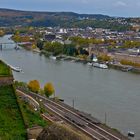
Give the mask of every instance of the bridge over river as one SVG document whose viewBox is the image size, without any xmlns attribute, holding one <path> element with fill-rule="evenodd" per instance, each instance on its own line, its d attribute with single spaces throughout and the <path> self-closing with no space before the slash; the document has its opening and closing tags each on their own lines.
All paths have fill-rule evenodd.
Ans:
<svg viewBox="0 0 140 140">
<path fill-rule="evenodd" d="M 3 48 L 3 47 L 7 47 L 7 45 L 15 45 L 15 49 L 18 49 L 18 45 L 19 45 L 32 44 L 29 42 L 22 42 L 18 43 L 12 42 L 0 42 L 0 50 L 4 49 Z"/>
</svg>

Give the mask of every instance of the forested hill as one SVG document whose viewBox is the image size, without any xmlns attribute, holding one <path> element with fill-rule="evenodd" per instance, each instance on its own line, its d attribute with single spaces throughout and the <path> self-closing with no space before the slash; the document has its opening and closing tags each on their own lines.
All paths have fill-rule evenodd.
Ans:
<svg viewBox="0 0 140 140">
<path fill-rule="evenodd" d="M 27 17 L 29 16 L 33 18 L 38 17 L 50 17 L 50 16 L 55 18 L 56 17 L 74 18 L 80 18 L 78 17 L 85 18 L 92 18 L 101 19 L 105 19 L 110 18 L 110 17 L 106 15 L 96 14 L 80 14 L 72 12 L 47 12 L 31 11 L 22 11 L 18 10 L 6 9 L 0 8 L 0 16 L 16 17 L 20 17 L 27 16 Z"/>
<path fill-rule="evenodd" d="M 113 28 L 119 25 L 120 27 L 118 28 L 128 28 L 123 26 L 122 26 L 115 22 L 115 25 L 113 22 L 113 24 L 107 21 L 112 19 L 114 18 L 105 15 L 97 14 L 79 14 L 72 12 L 46 12 L 28 11 L 23 11 L 7 9 L 0 9 L 0 26 L 13 26 L 17 25 L 28 26 L 52 26 L 71 27 L 80 27 L 84 28 L 88 26 L 95 27 Z"/>
</svg>

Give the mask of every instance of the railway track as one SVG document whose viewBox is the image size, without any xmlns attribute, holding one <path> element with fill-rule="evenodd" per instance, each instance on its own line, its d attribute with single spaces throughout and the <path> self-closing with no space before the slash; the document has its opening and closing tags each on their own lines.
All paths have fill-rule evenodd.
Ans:
<svg viewBox="0 0 140 140">
<path fill-rule="evenodd" d="M 72 109 L 74 108 L 64 106 L 65 105 L 61 104 L 55 102 L 40 95 L 32 93 L 29 94 L 35 99 L 38 98 L 38 99 L 42 99 L 42 101 L 48 109 L 54 109 L 51 111 L 56 111 L 57 109 L 57 112 L 62 119 L 62 117 L 63 115 L 63 119 L 67 120 L 67 121 L 69 120 L 70 121 L 66 116 L 65 114 L 67 113 L 71 113 L 69 114 L 73 115 L 79 119 L 85 122 L 86 123 L 85 128 L 83 127 L 79 127 L 86 130 L 84 131 L 87 131 L 89 135 L 93 137 L 93 139 L 100 140 L 123 140 L 122 138 L 118 137 L 104 129 L 98 125 L 93 123 L 93 122 L 88 121 L 87 119 L 81 116 L 77 113 L 77 110 Z M 72 121 L 71 122 L 72 124 Z"/>
<path fill-rule="evenodd" d="M 33 97 L 34 95 L 35 99 L 36 97 L 40 98 L 48 104 L 48 103 L 52 106 L 50 107 L 55 106 L 55 110 L 56 108 L 60 110 L 61 110 L 66 113 L 67 112 L 68 112 L 76 116 L 82 120 L 83 120 L 87 123 L 88 123 L 89 130 L 90 129 L 96 131 L 98 135 L 99 134 L 102 135 L 102 139 L 100 140 L 122 140 L 122 139 L 117 137 L 117 136 L 114 135 L 102 128 L 96 125 L 82 117 L 75 112 L 73 112 L 73 110 L 68 109 L 61 105 L 53 101 L 39 95 L 37 95 L 33 93 L 31 93 Z"/>
<path fill-rule="evenodd" d="M 97 137 L 96 138 L 96 139 L 101 140 L 110 140 L 110 139 L 100 133 L 96 130 L 92 129 L 94 128 L 89 127 L 87 123 L 86 122 L 84 126 L 80 126 L 75 122 L 74 122 L 78 127 L 81 131 L 81 129 L 85 131 L 84 132 L 88 133 L 87 134 L 93 138 Z M 62 116 L 66 119 L 67 122 L 67 118 L 69 122 L 72 123 L 72 122 L 69 117 L 68 119 L 66 116 L 66 111 L 65 110 L 61 108 L 61 109 L 57 107 L 56 107 L 53 105 L 46 103 L 45 102 L 45 106 L 51 110 L 56 112 L 55 113 L 57 112 L 57 115 Z"/>
<path fill-rule="evenodd" d="M 55 109 L 51 107 L 49 106 L 51 105 L 46 105 L 45 103 L 45 107 L 51 111 L 53 112 L 64 120 L 75 126 L 77 128 L 88 135 L 89 136 L 94 140 L 102 140 L 98 137 L 100 136 L 98 135 L 94 133 L 94 134 L 89 132 L 85 129 L 82 127 L 81 127 L 73 122 L 72 122 L 67 118 L 63 115 L 64 113 L 64 111 L 62 115 L 60 112 L 62 112 L 60 109 L 59 112 L 57 108 L 55 108 Z M 57 110 L 57 111 L 56 112 L 56 110 Z"/>
</svg>

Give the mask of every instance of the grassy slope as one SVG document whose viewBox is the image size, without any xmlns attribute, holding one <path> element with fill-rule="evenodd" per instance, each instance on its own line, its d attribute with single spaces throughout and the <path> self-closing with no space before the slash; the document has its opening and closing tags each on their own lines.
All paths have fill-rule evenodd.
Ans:
<svg viewBox="0 0 140 140">
<path fill-rule="evenodd" d="M 34 126 L 38 126 L 38 125 L 43 127 L 47 125 L 48 123 L 40 117 L 40 113 L 39 112 L 35 112 L 31 106 L 29 106 L 29 104 L 19 99 L 18 101 L 19 103 L 23 118 L 24 118 L 24 120 L 26 127 L 31 128 Z"/>
<path fill-rule="evenodd" d="M 0 76 L 10 76 L 11 74 L 9 67 L 6 65 L 1 61 L 0 62 Z"/>
<path fill-rule="evenodd" d="M 25 140 L 26 138 L 26 132 L 23 119 L 21 115 L 21 113 L 19 109 L 13 87 L 11 86 L 1 86 L 0 89 L 0 139 L 3 140 Z"/>
</svg>

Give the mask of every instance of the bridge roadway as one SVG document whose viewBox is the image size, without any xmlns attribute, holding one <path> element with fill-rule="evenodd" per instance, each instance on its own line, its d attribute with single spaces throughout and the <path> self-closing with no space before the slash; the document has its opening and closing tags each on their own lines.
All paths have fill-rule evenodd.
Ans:
<svg viewBox="0 0 140 140">
<path fill-rule="evenodd" d="M 126 138 L 122 138 L 120 134 L 120 136 L 115 135 L 110 132 L 109 132 L 105 129 L 104 129 L 98 125 L 95 124 L 91 122 L 80 116 L 77 112 L 77 110 L 73 111 L 75 110 L 73 108 L 69 108 L 63 105 L 53 101 L 45 97 L 38 94 L 33 93 L 29 93 L 31 94 L 29 95 L 35 99 L 42 99 L 42 101 L 44 105 L 47 109 L 51 111 L 60 117 L 64 120 L 72 124 L 80 130 L 87 134 L 88 135 L 94 140 L 129 140 Z M 78 125 L 74 122 L 68 118 L 66 116 L 67 112 L 68 113 L 71 115 L 69 116 L 73 115 L 80 120 L 84 121 L 86 125 L 84 126 L 80 126 Z"/>
<path fill-rule="evenodd" d="M 7 44 L 8 45 L 13 45 L 14 44 L 15 45 L 15 49 L 19 49 L 18 46 L 19 45 L 32 44 L 29 42 L 17 42 L 19 43 L 13 42 L 0 42 L 0 50 L 2 50 L 4 46 L 5 48 Z"/>
<path fill-rule="evenodd" d="M 16 44 L 13 42 L 0 42 L 0 45 L 11 44 Z"/>
<path fill-rule="evenodd" d="M 31 42 L 17 42 L 19 43 L 13 42 L 0 42 L 0 46 L 1 45 L 13 44 L 20 45 L 29 43 Z"/>
</svg>

